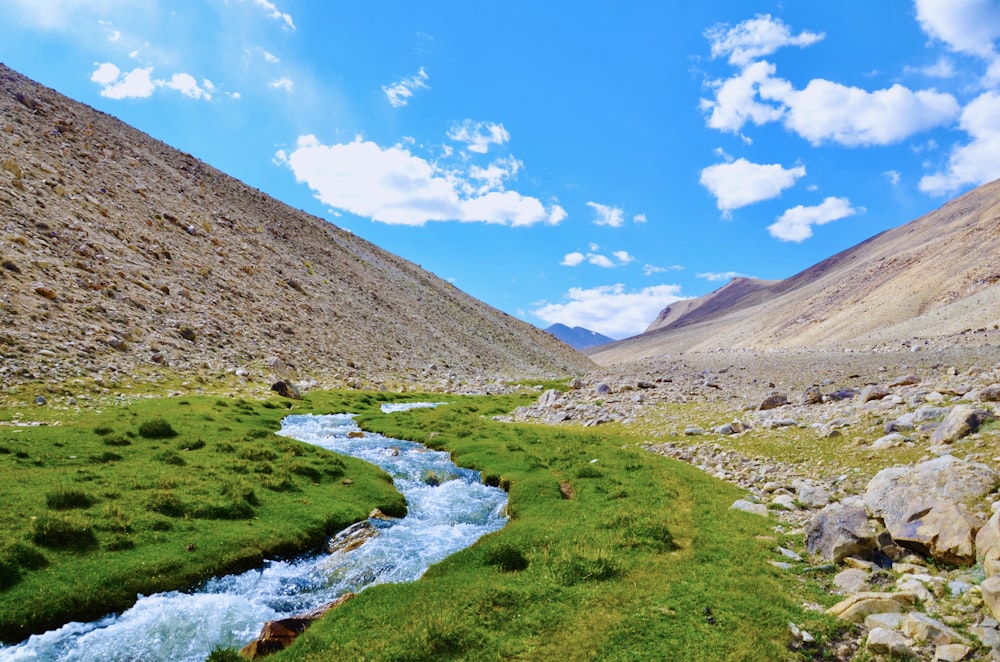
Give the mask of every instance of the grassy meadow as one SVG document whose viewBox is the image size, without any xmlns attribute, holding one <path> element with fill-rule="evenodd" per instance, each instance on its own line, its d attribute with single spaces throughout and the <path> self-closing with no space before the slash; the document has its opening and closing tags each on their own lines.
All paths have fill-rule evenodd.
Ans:
<svg viewBox="0 0 1000 662">
<path fill-rule="evenodd" d="M 0 478 L 5 507 L 0 513 L 0 639 L 11 642 L 70 620 L 88 620 L 128 606 L 138 594 L 188 587 L 209 576 L 253 567 L 266 557 L 285 556 L 317 548 L 328 535 L 378 509 L 399 516 L 406 508 L 385 474 L 375 467 L 273 434 L 287 413 L 355 411 L 361 427 L 451 452 L 457 463 L 482 471 L 484 481 L 509 491 L 509 525 L 434 567 L 417 583 L 372 587 L 321 620 L 276 660 L 368 659 L 373 660 L 581 660 L 761 660 L 818 659 L 816 651 L 790 652 L 789 621 L 802 625 L 822 641 L 836 635 L 836 625 L 802 607 L 804 589 L 793 576 L 768 564 L 783 539 L 774 533 L 772 521 L 728 509 L 741 492 L 690 467 L 641 450 L 641 439 L 616 429 L 501 424 L 491 419 L 538 396 L 447 397 L 451 405 L 385 415 L 377 407 L 384 399 L 441 400 L 441 396 L 330 392 L 309 394 L 304 401 L 256 401 L 214 396 L 139 398 L 94 409 L 18 408 L 0 409 Z"/>
</svg>

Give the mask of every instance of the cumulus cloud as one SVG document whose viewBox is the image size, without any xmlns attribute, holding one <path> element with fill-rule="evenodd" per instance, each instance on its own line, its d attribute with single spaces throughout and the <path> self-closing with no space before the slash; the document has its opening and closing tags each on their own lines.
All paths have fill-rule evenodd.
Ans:
<svg viewBox="0 0 1000 662">
<path fill-rule="evenodd" d="M 793 36 L 789 27 L 780 20 L 768 14 L 759 14 L 753 18 L 742 22 L 733 27 L 726 24 L 719 24 L 706 31 L 705 36 L 710 41 L 712 58 L 727 57 L 730 63 L 739 66 L 745 65 L 756 59 L 770 54 L 785 46 L 806 47 L 823 39 L 825 34 L 805 31 Z"/>
<path fill-rule="evenodd" d="M 996 57 L 994 43 L 1000 36 L 1000 5 L 994 0 L 966 0 L 957 2 L 953 0 L 915 0 L 917 19 L 924 31 L 929 35 L 946 43 L 952 50 L 992 60 Z"/>
<path fill-rule="evenodd" d="M 531 312 L 547 324 L 562 323 L 571 327 L 580 326 L 617 339 L 636 335 L 643 332 L 662 309 L 674 302 L 682 299 L 679 285 L 663 285 L 653 286 L 637 291 L 627 291 L 623 284 L 614 284 L 587 289 L 583 288 L 571 288 L 566 296 L 567 301 L 560 303 L 542 302 Z"/>
<path fill-rule="evenodd" d="M 748 278 L 752 277 L 742 273 L 732 271 L 726 272 L 705 272 L 696 274 L 696 277 L 712 282 L 730 281 L 735 278 Z"/>
<path fill-rule="evenodd" d="M 603 255 L 591 253 L 587 255 L 587 259 L 590 264 L 604 268 L 614 268 L 616 265 L 611 259 Z"/>
<path fill-rule="evenodd" d="M 624 212 L 621 208 L 601 204 L 591 201 L 585 204 L 595 210 L 596 215 L 593 223 L 600 226 L 616 227 L 621 227 L 624 222 Z"/>
<path fill-rule="evenodd" d="M 467 172 L 447 171 L 399 146 L 384 148 L 373 142 L 360 139 L 345 144 L 323 145 L 315 136 L 307 135 L 299 138 L 296 148 L 290 154 L 280 150 L 276 156 L 279 163 L 291 169 L 298 182 L 307 184 L 323 204 L 383 223 L 419 226 L 431 221 L 483 222 L 516 226 L 527 226 L 540 223 L 557 224 L 566 217 L 566 212 L 557 203 L 546 207 L 537 199 L 504 188 L 499 180 L 494 190 L 485 190 L 478 184 L 469 182 Z"/>
<path fill-rule="evenodd" d="M 633 222 L 637 224 L 642 224 L 647 223 L 648 220 L 646 214 L 640 213 L 633 216 Z"/>
<path fill-rule="evenodd" d="M 991 91 L 982 94 L 968 104 L 961 114 L 960 127 L 971 136 L 970 142 L 954 147 L 950 154 L 947 166 L 943 171 L 925 176 L 920 180 L 919 188 L 926 193 L 934 195 L 947 195 L 969 185 L 979 185 L 1000 177 L 1000 161 L 996 158 L 1000 151 L 1000 93 Z"/>
<path fill-rule="evenodd" d="M 175 90 L 190 98 L 199 99 L 211 100 L 212 97 L 210 91 L 214 86 L 210 81 L 204 80 L 201 87 L 194 77 L 186 73 L 173 74 L 169 81 L 162 81 L 162 86 L 171 89 Z"/>
<path fill-rule="evenodd" d="M 708 166 L 702 170 L 699 181 L 717 200 L 717 206 L 726 218 L 736 209 L 778 196 L 784 190 L 794 185 L 797 180 L 806 175 L 806 168 L 802 164 L 791 168 L 785 168 L 779 164 L 755 164 L 742 157 L 734 161 Z"/>
<path fill-rule="evenodd" d="M 283 78 L 275 79 L 268 83 L 268 87 L 275 89 L 279 89 L 289 93 L 294 92 L 294 83 L 289 77 L 281 77 Z"/>
<path fill-rule="evenodd" d="M 776 67 L 767 61 L 754 62 L 729 79 L 708 83 L 715 93 L 714 98 L 700 100 L 701 109 L 707 113 L 706 124 L 711 128 L 738 134 L 748 122 L 758 125 L 780 121 L 787 128 L 815 145 L 831 142 L 847 146 L 887 145 L 896 143 L 916 133 L 953 122 L 961 108 L 953 95 L 932 90 L 912 90 L 897 83 L 886 89 L 871 91 L 822 79 L 813 79 L 802 89 L 795 89 L 791 83 L 775 75 Z"/>
<path fill-rule="evenodd" d="M 506 129 L 500 124 L 489 122 L 478 122 L 468 119 L 463 122 L 455 125 L 448 131 L 447 136 L 450 140 L 467 144 L 467 150 L 474 153 L 483 154 L 487 153 L 491 144 L 501 145 L 509 141 L 510 137 Z"/>
<path fill-rule="evenodd" d="M 768 227 L 769 233 L 777 239 L 784 241 L 800 242 L 812 236 L 812 225 L 821 225 L 863 212 L 864 208 L 856 208 L 851 205 L 849 199 L 841 197 L 827 197 L 821 204 L 814 206 L 806 206 L 800 205 L 785 211 L 776 222 Z"/>
<path fill-rule="evenodd" d="M 774 65 L 765 61 L 756 62 L 745 68 L 737 75 L 723 81 L 711 81 L 708 86 L 716 91 L 714 100 L 702 98 L 699 103 L 702 110 L 709 113 L 707 124 L 710 128 L 734 133 L 738 133 L 746 123 L 751 121 L 758 126 L 784 118 L 787 108 L 782 104 L 762 103 L 761 99 L 774 99 L 779 96 L 779 92 L 770 88 L 787 86 L 786 82 L 774 77 L 776 69 Z"/>
<path fill-rule="evenodd" d="M 407 105 L 410 99 L 418 89 L 430 89 L 426 82 L 430 78 L 422 66 L 416 75 L 382 87 L 382 89 L 392 107 L 402 107 Z"/>
<path fill-rule="evenodd" d="M 154 93 L 157 86 L 151 78 L 153 68 L 136 68 L 124 75 L 117 66 L 110 63 L 104 63 L 99 65 L 91 77 L 92 81 L 102 86 L 100 95 L 115 100 L 130 98 L 148 98 Z"/>
<path fill-rule="evenodd" d="M 827 141 L 847 146 L 883 145 L 893 144 L 922 131 L 951 123 L 960 114 L 960 106 L 952 95 L 931 90 L 913 91 L 897 83 L 889 88 L 872 92 L 820 79 L 814 79 L 802 90 L 779 93 L 779 99 L 790 108 L 783 122 L 787 127 L 816 146 Z"/>
<path fill-rule="evenodd" d="M 584 254 L 579 252 L 572 252 L 565 255 L 562 262 L 560 264 L 563 266 L 568 266 L 572 267 L 577 266 L 583 262 L 586 259 Z"/>
<path fill-rule="evenodd" d="M 612 254 L 619 262 L 620 264 L 625 265 L 629 264 L 636 259 L 626 251 L 622 250 L 618 251 L 613 251 Z"/>
</svg>

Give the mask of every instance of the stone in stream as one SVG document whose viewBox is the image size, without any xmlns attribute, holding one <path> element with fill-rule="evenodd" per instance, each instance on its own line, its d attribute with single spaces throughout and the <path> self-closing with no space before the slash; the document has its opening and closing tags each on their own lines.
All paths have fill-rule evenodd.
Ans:
<svg viewBox="0 0 1000 662">
<path fill-rule="evenodd" d="M 339 598 L 306 613 L 289 618 L 270 621 L 265 623 L 258 638 L 239 651 L 239 655 L 245 659 L 256 660 L 286 648 L 316 620 L 331 610 L 340 606 L 354 597 L 355 593 L 347 593 Z"/>
</svg>

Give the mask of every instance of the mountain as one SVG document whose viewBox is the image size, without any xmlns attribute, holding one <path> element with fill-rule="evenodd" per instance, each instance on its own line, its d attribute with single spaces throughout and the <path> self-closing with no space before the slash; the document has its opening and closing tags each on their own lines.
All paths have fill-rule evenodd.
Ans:
<svg viewBox="0 0 1000 662">
<path fill-rule="evenodd" d="M 580 350 L 589 348 L 608 343 L 614 340 L 601 334 L 579 326 L 571 328 L 566 325 L 560 323 L 556 323 L 546 328 L 545 331 L 574 348 Z"/>
<path fill-rule="evenodd" d="M 116 119 L 47 89 L 0 64 L 0 357 L 0 374 L 5 384 L 28 380 L 112 383 L 129 379 L 168 379 L 172 373 L 268 380 L 282 363 L 297 371 L 298 378 L 329 386 L 389 387 L 467 383 L 506 378 L 538 378 L 580 373 L 593 363 L 539 329 L 480 302 L 419 267 L 321 219 L 291 208 Z"/>
<path fill-rule="evenodd" d="M 666 354 L 724 348 L 770 350 L 796 348 L 813 348 L 827 350 L 897 348 L 939 344 L 1000 342 L 1000 179 L 952 200 L 934 212 L 873 237 L 782 281 L 767 281 L 739 278 L 703 297 L 678 302 L 663 311 L 643 334 L 586 352 L 598 363 L 615 363 Z"/>
</svg>

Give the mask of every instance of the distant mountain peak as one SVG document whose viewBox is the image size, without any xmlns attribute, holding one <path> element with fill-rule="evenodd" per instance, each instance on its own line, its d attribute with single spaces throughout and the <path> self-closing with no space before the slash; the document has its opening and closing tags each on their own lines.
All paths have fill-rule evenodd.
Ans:
<svg viewBox="0 0 1000 662">
<path fill-rule="evenodd" d="M 576 349 L 581 350 L 609 343 L 615 341 L 612 338 L 585 328 L 579 326 L 571 328 L 565 324 L 559 323 L 555 323 L 544 330 L 565 343 Z"/>
</svg>

